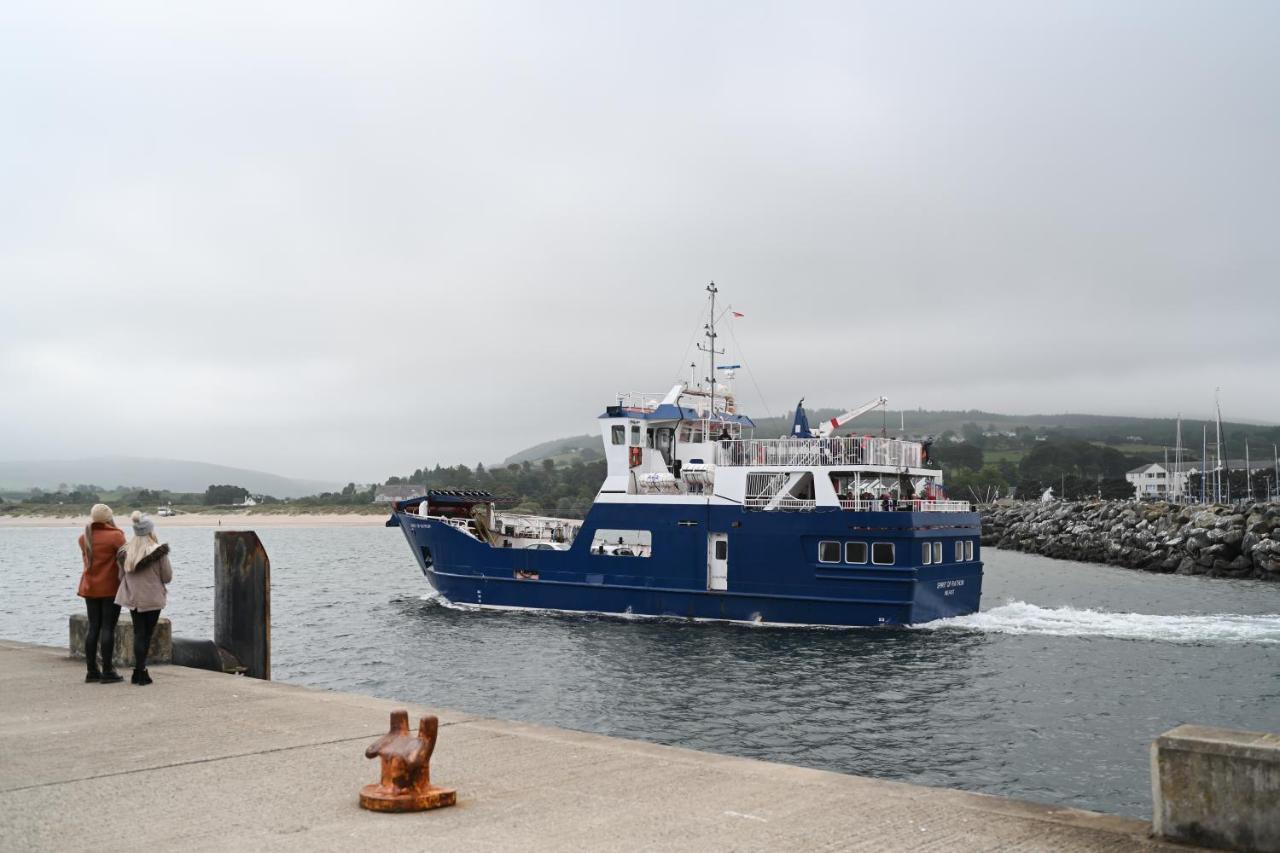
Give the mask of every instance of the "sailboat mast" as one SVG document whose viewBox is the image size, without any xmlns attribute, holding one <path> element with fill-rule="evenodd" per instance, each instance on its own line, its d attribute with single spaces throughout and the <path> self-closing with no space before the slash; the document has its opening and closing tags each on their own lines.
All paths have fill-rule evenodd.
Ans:
<svg viewBox="0 0 1280 853">
<path fill-rule="evenodd" d="M 1184 500 L 1184 484 L 1181 476 L 1182 470 L 1183 443 L 1181 427 L 1181 414 L 1179 413 L 1177 421 L 1176 432 L 1175 457 L 1175 479 L 1174 481 L 1177 485 L 1177 493 L 1180 503 Z"/>
<path fill-rule="evenodd" d="M 1209 474 L 1208 470 L 1207 441 L 1207 423 L 1202 426 L 1202 432 L 1201 489 L 1200 502 L 1202 505 L 1206 503 L 1206 480 Z"/>
<path fill-rule="evenodd" d="M 1251 470 L 1248 441 L 1246 436 L 1245 443 L 1245 476 L 1247 492 L 1247 500 L 1252 502 L 1253 498 L 1253 492 L 1251 476 Z"/>
<path fill-rule="evenodd" d="M 1221 503 L 1223 495 L 1222 486 L 1222 472 L 1223 464 L 1221 430 L 1221 417 L 1219 393 L 1221 389 L 1215 389 L 1216 429 L 1216 459 L 1217 463 L 1215 473 L 1215 503 Z"/>
</svg>

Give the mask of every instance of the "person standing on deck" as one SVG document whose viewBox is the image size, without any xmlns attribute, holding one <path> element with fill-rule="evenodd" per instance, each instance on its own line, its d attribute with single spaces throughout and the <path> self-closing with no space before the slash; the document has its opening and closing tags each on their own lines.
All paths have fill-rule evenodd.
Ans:
<svg viewBox="0 0 1280 853">
<path fill-rule="evenodd" d="M 152 684 L 146 665 L 150 645 L 161 611 L 167 602 L 166 585 L 173 579 L 168 544 L 160 544 L 155 534 L 154 522 L 146 514 L 136 511 L 131 515 L 134 537 L 116 553 L 119 566 L 120 586 L 115 600 L 117 605 L 129 608 L 132 621 L 135 666 L 131 682 L 138 685 Z"/>
<path fill-rule="evenodd" d="M 87 663 L 86 683 L 112 683 L 123 681 L 114 668 L 113 659 L 115 632 L 121 608 L 114 602 L 119 586 L 118 573 L 115 560 L 117 549 L 124 545 L 125 535 L 114 523 L 113 513 L 109 506 L 100 503 L 93 506 L 90 513 L 91 521 L 78 541 L 82 554 L 83 569 L 77 592 L 85 601 L 88 620 L 84 651 Z M 99 665 L 99 650 L 101 655 L 101 669 Z"/>
</svg>

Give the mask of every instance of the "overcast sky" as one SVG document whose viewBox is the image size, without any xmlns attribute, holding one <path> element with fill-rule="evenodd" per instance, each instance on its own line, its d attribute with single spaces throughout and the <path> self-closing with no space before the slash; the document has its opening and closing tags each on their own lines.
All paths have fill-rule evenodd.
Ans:
<svg viewBox="0 0 1280 853">
<path fill-rule="evenodd" d="M 739 311 L 727 357 L 748 362 L 765 400 L 743 375 L 738 389 L 751 412 L 780 414 L 803 395 L 814 405 L 852 405 L 883 393 L 894 407 L 975 408 L 1014 413 L 1207 414 L 1218 385 L 1228 419 L 1280 422 L 1280 4 L 1266 2 L 862 3 L 316 3 L 9 3 L 0 8 L 0 460 L 122 454 L 197 459 L 313 478 L 375 480 L 426 464 L 494 461 L 537 441 L 584 431 L 619 390 L 662 391 L 686 374 L 707 280 Z"/>
</svg>

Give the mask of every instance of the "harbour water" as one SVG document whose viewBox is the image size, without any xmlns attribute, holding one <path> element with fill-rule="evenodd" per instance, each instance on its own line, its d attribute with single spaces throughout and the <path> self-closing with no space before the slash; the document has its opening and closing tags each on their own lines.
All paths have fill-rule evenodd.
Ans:
<svg viewBox="0 0 1280 853">
<path fill-rule="evenodd" d="M 273 673 L 276 680 L 358 692 L 489 715 L 916 783 L 952 787 L 1142 817 L 1151 812 L 1147 745 L 1157 734 L 1184 722 L 1280 732 L 1280 584 L 1155 575 L 987 549 L 983 612 L 909 630 L 779 628 L 523 613 L 478 612 L 448 607 L 431 597 L 397 530 L 370 528 L 264 528 L 258 532 L 273 560 Z M 73 529 L 4 528 L 0 530 L 0 637 L 65 646 L 68 614 L 82 607 L 74 592 L 80 566 Z M 181 637 L 212 635 L 212 528 L 160 529 L 173 548 L 175 577 L 166 614 Z"/>
</svg>

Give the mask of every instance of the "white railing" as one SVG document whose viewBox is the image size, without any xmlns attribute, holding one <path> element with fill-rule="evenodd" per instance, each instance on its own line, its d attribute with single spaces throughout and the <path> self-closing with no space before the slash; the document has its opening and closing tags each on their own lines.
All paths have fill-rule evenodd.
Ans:
<svg viewBox="0 0 1280 853">
<path fill-rule="evenodd" d="M 891 500 L 887 502 L 882 500 L 840 499 L 840 506 L 846 510 L 867 512 L 886 511 L 937 512 L 967 512 L 971 510 L 970 502 L 957 500 Z"/>
<path fill-rule="evenodd" d="M 743 501 L 744 508 L 754 510 L 807 511 L 813 510 L 816 505 L 816 501 L 812 499 L 765 497 L 748 497 Z"/>
<path fill-rule="evenodd" d="M 665 396 L 667 392 L 645 392 L 629 391 L 616 394 L 618 402 L 623 408 L 648 412 L 652 412 Z"/>
<path fill-rule="evenodd" d="M 840 500 L 840 506 L 846 510 L 869 512 L 894 511 L 929 512 L 967 512 L 972 509 L 968 501 L 945 500 L 899 500 L 886 503 L 879 500 Z M 817 505 L 815 499 L 765 497 L 761 496 L 753 497 L 749 496 L 743 500 L 744 509 L 760 511 L 810 511 L 816 509 Z"/>
<path fill-rule="evenodd" d="M 542 540 L 554 542 L 572 542 L 581 526 L 581 522 L 551 517 L 504 514 L 495 514 L 494 531 L 498 535 L 526 539 Z"/>
<path fill-rule="evenodd" d="M 898 468 L 921 466 L 922 455 L 920 443 L 875 437 L 838 437 L 821 439 L 758 439 L 717 441 L 716 456 L 717 465 L 736 467 L 747 466 L 827 466 L 862 465 Z"/>
</svg>

